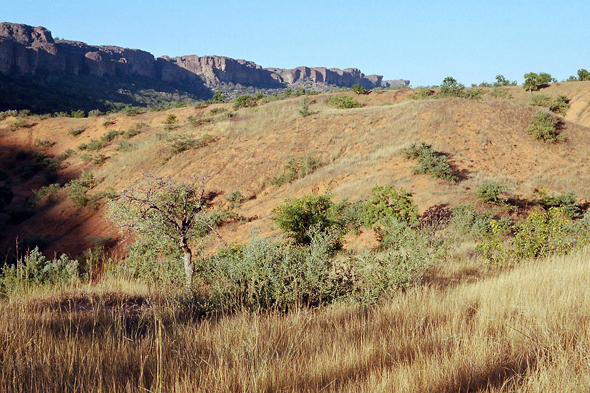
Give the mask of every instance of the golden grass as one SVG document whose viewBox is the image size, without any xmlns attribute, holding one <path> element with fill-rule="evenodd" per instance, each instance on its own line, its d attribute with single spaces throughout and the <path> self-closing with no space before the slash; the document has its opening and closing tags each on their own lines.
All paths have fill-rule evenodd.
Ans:
<svg viewBox="0 0 590 393">
<path fill-rule="evenodd" d="M 88 289 L 42 296 L 0 305 L 3 317 L 0 323 L 0 391 L 33 392 L 91 391 L 96 392 L 275 392 L 581 392 L 590 390 L 590 297 L 587 290 L 590 284 L 590 262 L 587 249 L 575 255 L 528 263 L 509 271 L 470 283 L 449 286 L 434 285 L 407 291 L 374 306 L 343 304 L 316 310 L 298 310 L 288 314 L 239 312 L 234 315 L 204 318 L 181 296 L 125 286 Z"/>
</svg>

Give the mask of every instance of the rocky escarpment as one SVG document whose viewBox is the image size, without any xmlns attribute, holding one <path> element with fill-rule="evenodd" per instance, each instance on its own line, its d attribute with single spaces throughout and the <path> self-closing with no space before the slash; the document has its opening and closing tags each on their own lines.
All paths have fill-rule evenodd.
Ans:
<svg viewBox="0 0 590 393">
<path fill-rule="evenodd" d="M 298 67 L 294 69 L 264 68 L 252 62 L 219 56 L 183 56 L 174 58 L 164 57 L 155 59 L 153 55 L 145 51 L 111 46 L 94 46 L 75 41 L 54 40 L 50 31 L 45 28 L 4 22 L 0 24 L 0 73 L 5 75 L 15 73 L 22 75 L 33 75 L 40 71 L 54 72 L 58 71 L 74 75 L 87 74 L 99 77 L 118 75 L 135 75 L 166 82 L 172 82 L 198 80 L 208 86 L 214 86 L 221 83 L 228 83 L 259 87 L 282 87 L 304 83 L 341 86 L 351 86 L 357 83 L 369 88 L 409 84 L 406 80 L 384 81 L 380 75 L 364 75 L 360 70 L 353 68 L 346 69 Z"/>
</svg>

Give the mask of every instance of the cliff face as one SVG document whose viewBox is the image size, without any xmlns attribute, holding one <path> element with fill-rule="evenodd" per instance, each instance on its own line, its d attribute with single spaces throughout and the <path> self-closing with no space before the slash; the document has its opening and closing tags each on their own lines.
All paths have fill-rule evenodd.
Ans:
<svg viewBox="0 0 590 393">
<path fill-rule="evenodd" d="M 155 59 L 153 55 L 144 51 L 113 46 L 92 46 L 78 41 L 54 40 L 50 31 L 43 27 L 36 27 L 0 22 L 0 73 L 5 74 L 34 75 L 40 71 L 55 72 L 77 75 L 86 74 L 99 77 L 135 75 L 164 82 L 184 82 L 199 81 L 209 87 L 222 83 L 232 83 L 247 86 L 276 88 L 300 84 L 351 86 L 357 83 L 369 88 L 409 84 L 409 81 L 383 81 L 380 75 L 364 75 L 359 69 L 351 68 L 342 70 L 336 69 L 300 67 L 293 69 L 263 68 L 253 62 L 218 56 L 183 56 L 174 58 L 164 57 Z"/>
</svg>

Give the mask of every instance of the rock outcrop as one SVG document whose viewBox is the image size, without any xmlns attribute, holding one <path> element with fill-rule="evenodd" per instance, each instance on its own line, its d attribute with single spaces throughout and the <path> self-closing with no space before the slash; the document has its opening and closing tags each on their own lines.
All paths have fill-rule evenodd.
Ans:
<svg viewBox="0 0 590 393">
<path fill-rule="evenodd" d="M 153 55 L 144 51 L 113 46 L 92 46 L 81 42 L 64 40 L 54 40 L 50 31 L 45 28 L 4 22 L 0 24 L 0 73 L 5 74 L 35 75 L 39 72 L 60 72 L 74 75 L 89 74 L 97 77 L 133 75 L 169 83 L 197 81 L 211 87 L 224 83 L 270 88 L 276 88 L 306 84 L 329 86 L 351 86 L 357 83 L 370 88 L 409 84 L 409 81 L 383 81 L 380 75 L 365 75 L 357 68 L 338 69 L 299 67 L 292 69 L 264 68 L 252 62 L 219 56 L 183 56 L 174 58 L 162 57 L 155 59 Z"/>
</svg>

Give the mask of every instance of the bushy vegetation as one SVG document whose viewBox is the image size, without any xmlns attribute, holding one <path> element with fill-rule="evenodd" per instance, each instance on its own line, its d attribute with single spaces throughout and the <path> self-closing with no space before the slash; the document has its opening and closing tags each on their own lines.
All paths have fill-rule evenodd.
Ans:
<svg viewBox="0 0 590 393">
<path fill-rule="evenodd" d="M 342 109 L 359 108 L 363 106 L 360 102 L 349 96 L 343 95 L 336 95 L 330 97 L 324 101 L 328 105 L 333 106 L 337 108 Z"/>
<path fill-rule="evenodd" d="M 254 96 L 248 95 L 240 95 L 240 96 L 236 98 L 233 102 L 233 110 L 237 110 L 241 108 L 246 108 L 253 107 L 257 106 L 257 100 Z"/>
<path fill-rule="evenodd" d="M 309 98 L 305 97 L 300 102 L 299 108 L 298 110 L 299 114 L 303 117 L 306 117 L 312 115 L 313 113 L 310 109 L 311 101 Z"/>
<path fill-rule="evenodd" d="M 568 97 L 564 95 L 560 95 L 556 97 L 552 97 L 547 95 L 541 94 L 535 94 L 531 96 L 531 100 L 530 104 L 534 106 L 539 106 L 547 108 L 550 111 L 554 113 L 565 115 L 567 111 L 570 107 Z"/>
<path fill-rule="evenodd" d="M 535 138 L 547 142 L 565 142 L 565 137 L 557 131 L 558 130 L 560 123 L 559 119 L 555 118 L 552 114 L 546 111 L 538 111 L 532 116 L 531 121 L 526 131 Z"/>
<path fill-rule="evenodd" d="M 478 185 L 476 191 L 476 196 L 481 200 L 486 203 L 502 205 L 506 204 L 506 199 L 501 196 L 509 190 L 507 186 L 498 182 L 492 181 L 486 181 Z"/>
<path fill-rule="evenodd" d="M 523 85 L 523 88 L 528 91 L 535 91 L 547 86 L 551 83 L 557 81 L 550 74 L 542 72 L 538 73 L 531 72 L 524 75 L 525 81 Z"/>
<path fill-rule="evenodd" d="M 429 174 L 434 177 L 444 179 L 453 182 L 459 181 L 459 176 L 448 163 L 447 157 L 433 149 L 432 146 L 423 142 L 419 144 L 414 143 L 407 148 L 402 150 L 402 154 L 405 158 L 417 160 L 418 166 L 414 168 L 414 174 Z"/>
<path fill-rule="evenodd" d="M 270 182 L 275 185 L 280 187 L 284 184 L 289 183 L 302 178 L 314 172 L 322 166 L 322 160 L 313 153 L 310 153 L 301 157 L 292 157 L 288 159 L 281 174 L 271 179 Z"/>
</svg>

